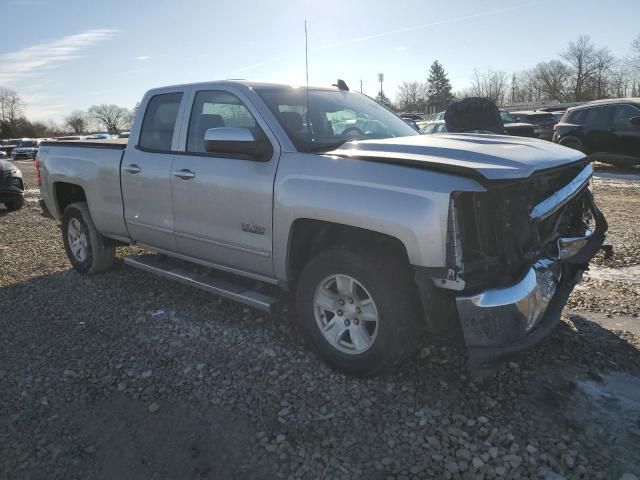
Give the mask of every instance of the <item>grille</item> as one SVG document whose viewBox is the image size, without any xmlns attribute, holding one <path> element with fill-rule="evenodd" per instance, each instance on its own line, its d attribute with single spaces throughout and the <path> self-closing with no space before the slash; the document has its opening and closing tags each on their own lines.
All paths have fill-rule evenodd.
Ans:
<svg viewBox="0 0 640 480">
<path fill-rule="evenodd" d="M 486 192 L 476 193 L 468 192 L 460 194 L 456 200 L 462 240 L 462 257 L 464 265 L 464 277 L 468 286 L 490 284 L 492 280 L 502 284 L 508 284 L 518 280 L 524 271 L 539 258 L 549 254 L 558 236 L 580 231 L 584 226 L 584 214 L 587 209 L 584 204 L 584 195 L 579 195 L 565 207 L 541 222 L 531 222 L 529 216 L 533 206 L 568 184 L 584 167 L 584 162 L 558 170 L 540 173 L 523 182 L 510 185 L 495 187 Z"/>
</svg>

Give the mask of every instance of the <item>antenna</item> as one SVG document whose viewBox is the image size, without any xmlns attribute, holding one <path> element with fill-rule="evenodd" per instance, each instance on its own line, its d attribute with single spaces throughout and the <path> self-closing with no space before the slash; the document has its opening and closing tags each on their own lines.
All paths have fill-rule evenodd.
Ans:
<svg viewBox="0 0 640 480">
<path fill-rule="evenodd" d="M 309 80 L 308 57 L 308 39 L 307 24 L 307 20 L 305 19 L 305 53 L 306 87 L 306 102 L 307 110 L 306 114 L 307 118 L 306 121 L 307 125 L 307 129 L 309 133 L 309 151 L 311 151 L 312 132 L 311 127 L 310 117 L 309 102 Z"/>
</svg>

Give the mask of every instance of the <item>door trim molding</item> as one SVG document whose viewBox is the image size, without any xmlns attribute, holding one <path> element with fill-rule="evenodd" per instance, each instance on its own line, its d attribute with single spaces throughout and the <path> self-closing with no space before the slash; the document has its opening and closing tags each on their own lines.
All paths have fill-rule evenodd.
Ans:
<svg viewBox="0 0 640 480">
<path fill-rule="evenodd" d="M 253 254 L 267 258 L 271 256 L 271 253 L 267 251 L 250 249 L 248 248 L 222 242 L 178 231 L 173 232 L 176 236 L 192 240 L 199 241 L 213 245 L 231 249 L 247 253 Z"/>
</svg>

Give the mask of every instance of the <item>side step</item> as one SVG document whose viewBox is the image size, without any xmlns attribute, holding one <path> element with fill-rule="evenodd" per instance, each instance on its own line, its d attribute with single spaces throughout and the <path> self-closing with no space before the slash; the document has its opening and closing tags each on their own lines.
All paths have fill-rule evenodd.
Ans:
<svg viewBox="0 0 640 480">
<path fill-rule="evenodd" d="M 187 262 L 156 255 L 132 255 L 124 257 L 124 263 L 130 266 L 156 274 L 209 292 L 270 313 L 276 311 L 279 303 L 279 299 L 243 285 L 247 280 L 208 268 L 198 266 Z"/>
</svg>

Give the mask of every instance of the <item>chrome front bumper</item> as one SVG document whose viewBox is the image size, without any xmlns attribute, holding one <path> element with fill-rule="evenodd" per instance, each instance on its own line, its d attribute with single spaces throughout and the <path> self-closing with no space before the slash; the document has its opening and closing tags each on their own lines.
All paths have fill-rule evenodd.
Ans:
<svg viewBox="0 0 640 480">
<path fill-rule="evenodd" d="M 475 295 L 458 297 L 456 301 L 458 312 L 463 324 L 463 330 L 467 345 L 482 346 L 492 346 L 498 343 L 507 343 L 529 333 L 538 323 L 544 314 L 557 288 L 559 275 L 557 266 L 549 263 L 537 262 L 517 284 L 504 288 L 487 290 Z"/>
</svg>

